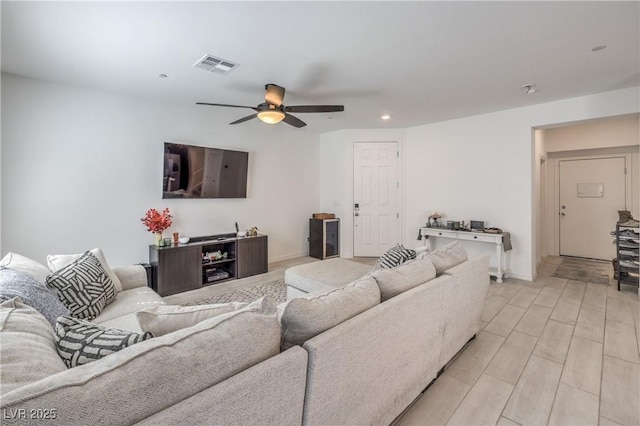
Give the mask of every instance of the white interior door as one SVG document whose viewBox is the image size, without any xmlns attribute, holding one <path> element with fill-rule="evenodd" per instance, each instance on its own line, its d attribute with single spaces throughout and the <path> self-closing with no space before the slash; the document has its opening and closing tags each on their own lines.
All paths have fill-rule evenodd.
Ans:
<svg viewBox="0 0 640 426">
<path fill-rule="evenodd" d="M 622 157 L 581 160 L 564 160 L 559 162 L 560 200 L 560 255 L 564 255 L 606 260 L 610 260 L 615 257 L 615 247 L 612 243 L 613 238 L 610 234 L 618 219 L 618 210 L 624 210 L 626 203 L 626 159 Z"/>
<path fill-rule="evenodd" d="M 399 198 L 398 149 L 397 142 L 356 142 L 354 146 L 354 256 L 379 256 L 399 242 Z"/>
</svg>

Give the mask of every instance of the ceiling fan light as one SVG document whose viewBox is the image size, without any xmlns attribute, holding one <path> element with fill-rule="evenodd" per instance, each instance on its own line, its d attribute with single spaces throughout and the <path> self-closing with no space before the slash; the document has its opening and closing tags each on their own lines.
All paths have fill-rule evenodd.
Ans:
<svg viewBox="0 0 640 426">
<path fill-rule="evenodd" d="M 283 120 L 285 116 L 284 112 L 277 110 L 264 110 L 266 111 L 261 111 L 257 114 L 259 119 L 264 122 L 270 124 L 276 124 Z"/>
</svg>

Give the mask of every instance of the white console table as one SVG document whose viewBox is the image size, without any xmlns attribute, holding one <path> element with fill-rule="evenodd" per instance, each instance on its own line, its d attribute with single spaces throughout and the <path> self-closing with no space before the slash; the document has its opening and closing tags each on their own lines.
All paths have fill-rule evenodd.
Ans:
<svg viewBox="0 0 640 426">
<path fill-rule="evenodd" d="M 425 245 L 429 245 L 429 249 L 432 249 L 430 242 L 430 237 L 452 239 L 466 241 L 474 241 L 482 243 L 487 243 L 494 244 L 496 248 L 497 260 L 497 270 L 495 274 L 497 279 L 497 283 L 502 283 L 503 279 L 506 275 L 505 262 L 505 253 L 503 249 L 503 234 L 495 234 L 478 232 L 462 231 L 456 231 L 447 229 L 423 227 L 421 230 L 421 234 L 425 239 Z"/>
</svg>

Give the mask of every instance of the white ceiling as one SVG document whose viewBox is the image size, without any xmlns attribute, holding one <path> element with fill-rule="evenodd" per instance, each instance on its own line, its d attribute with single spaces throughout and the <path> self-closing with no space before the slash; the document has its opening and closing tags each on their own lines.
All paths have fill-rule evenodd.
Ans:
<svg viewBox="0 0 640 426">
<path fill-rule="evenodd" d="M 1 2 L 2 71 L 29 77 L 207 109 L 212 119 L 224 125 L 253 111 L 193 105 L 197 101 L 255 106 L 263 100 L 265 83 L 276 83 L 287 88 L 285 105 L 336 103 L 346 105 L 343 113 L 297 115 L 310 125 L 304 129 L 317 133 L 346 128 L 389 128 L 410 126 L 640 85 L 640 2 L 288 2 Z M 207 53 L 241 64 L 237 69 L 224 76 L 193 68 L 193 64 Z M 520 86 L 535 82 L 539 91 L 526 96 Z M 254 119 L 238 126 L 266 125 Z M 606 45 L 604 50 L 592 53 L 593 46 Z M 386 112 L 393 118 L 385 122 L 379 117 Z"/>
</svg>

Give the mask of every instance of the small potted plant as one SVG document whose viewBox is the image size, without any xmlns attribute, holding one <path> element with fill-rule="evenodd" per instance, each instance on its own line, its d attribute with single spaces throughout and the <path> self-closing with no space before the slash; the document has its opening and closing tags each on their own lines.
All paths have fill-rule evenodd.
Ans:
<svg viewBox="0 0 640 426">
<path fill-rule="evenodd" d="M 152 208 L 147 211 L 144 217 L 140 219 L 144 226 L 146 226 L 148 231 L 154 233 L 155 243 L 156 246 L 162 246 L 163 241 L 162 236 L 162 232 L 167 229 L 172 225 L 172 216 L 168 208 L 166 208 L 161 212 L 156 211 L 158 210 Z"/>
</svg>

